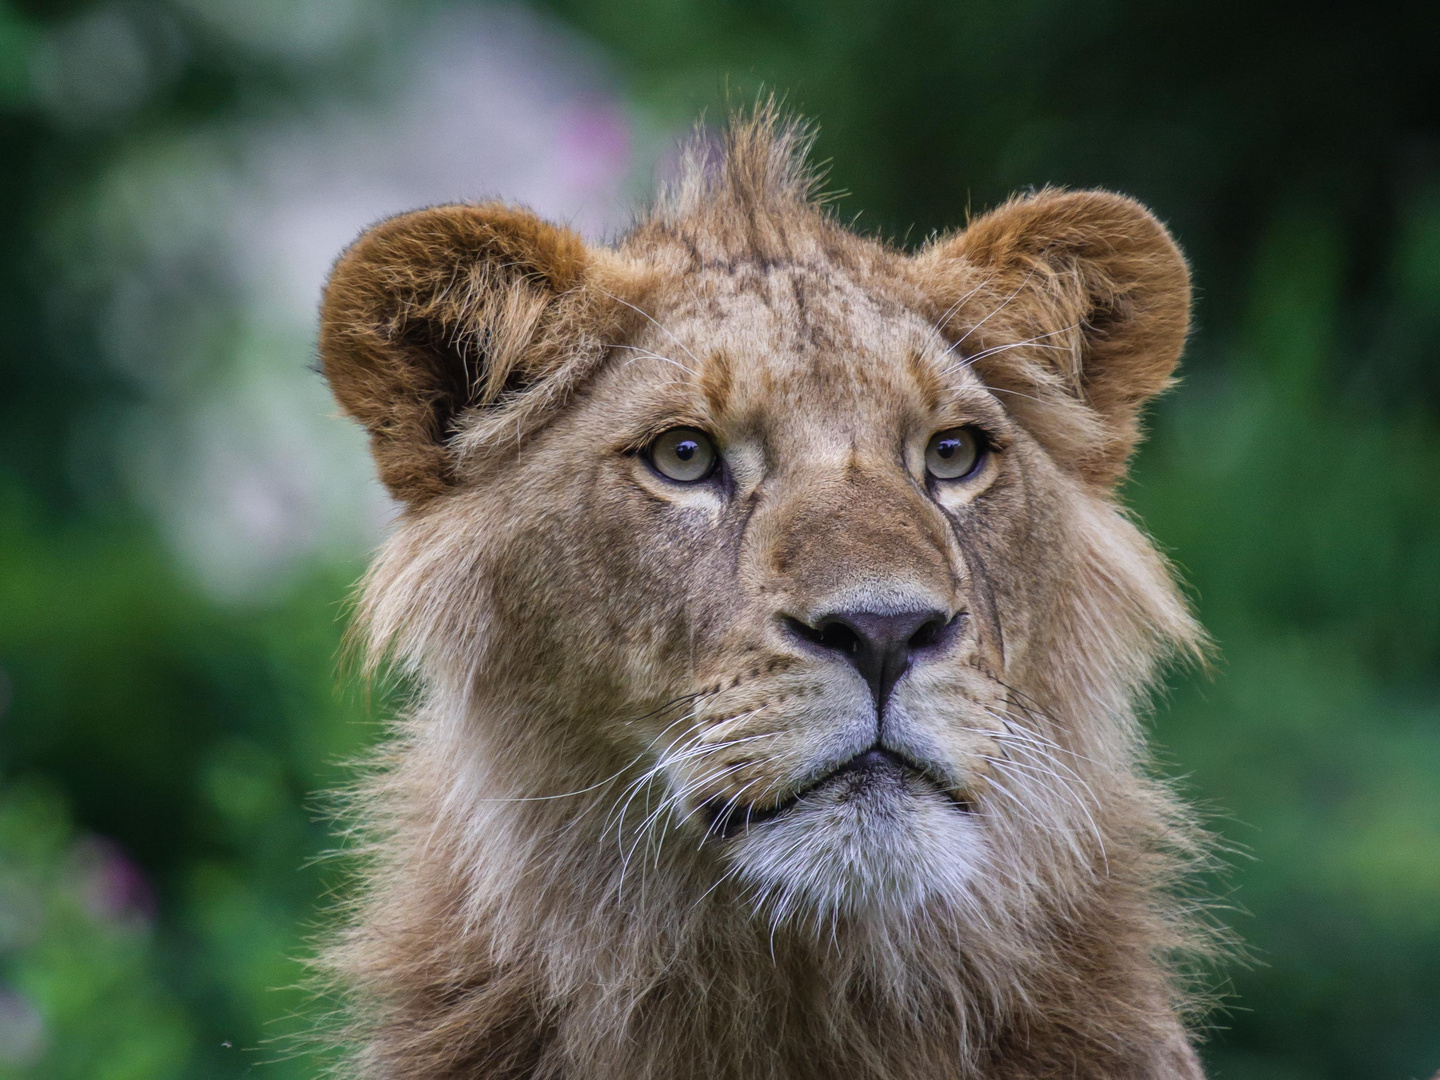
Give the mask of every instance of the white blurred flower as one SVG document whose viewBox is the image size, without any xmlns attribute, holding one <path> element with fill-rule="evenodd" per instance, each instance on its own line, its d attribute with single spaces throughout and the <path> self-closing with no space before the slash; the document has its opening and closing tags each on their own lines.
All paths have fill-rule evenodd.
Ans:
<svg viewBox="0 0 1440 1080">
<path fill-rule="evenodd" d="M 235 598 L 263 595 L 308 557 L 354 555 L 377 542 L 393 512 L 372 471 L 361 431 L 340 418 L 313 366 L 317 303 L 330 263 L 365 227 L 393 213 L 436 203 L 497 197 L 524 203 L 595 238 L 624 224 L 624 197 L 638 166 L 632 121 L 597 55 L 558 27 L 520 9 L 484 6 L 442 16 L 386 50 L 363 101 L 331 99 L 291 117 L 149 146 L 109 174 L 84 226 L 100 257 L 73 265 L 74 279 L 103 279 L 108 296 L 107 361 L 142 387 L 146 401 L 123 424 L 129 478 L 180 554 L 214 593 Z M 250 18 L 237 3 L 225 18 Z"/>
</svg>

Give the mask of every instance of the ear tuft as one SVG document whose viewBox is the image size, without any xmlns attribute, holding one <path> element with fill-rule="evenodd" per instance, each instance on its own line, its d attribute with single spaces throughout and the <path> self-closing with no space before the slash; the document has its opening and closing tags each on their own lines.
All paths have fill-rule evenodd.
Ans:
<svg viewBox="0 0 1440 1080">
<path fill-rule="evenodd" d="M 923 286 L 948 323 L 970 333 L 976 370 L 991 384 L 1013 395 L 1009 403 L 1039 438 L 1088 479 L 1108 486 L 1119 479 L 1138 439 L 1141 406 L 1169 385 L 1188 331 L 1190 287 L 1186 262 L 1163 225 L 1138 202 L 1109 192 L 1043 192 L 1013 201 L 975 220 L 963 232 L 937 241 L 915 257 Z"/>
<path fill-rule="evenodd" d="M 551 378 L 575 358 L 575 345 L 595 304 L 583 288 L 591 258 L 583 240 L 572 231 L 547 224 L 528 212 L 499 204 L 444 206 L 401 215 L 371 228 L 338 260 L 325 291 L 321 314 L 320 353 L 325 374 L 342 409 L 367 427 L 381 478 L 397 498 L 414 505 L 454 486 L 454 459 L 446 443 L 468 411 L 498 405 Z"/>
</svg>

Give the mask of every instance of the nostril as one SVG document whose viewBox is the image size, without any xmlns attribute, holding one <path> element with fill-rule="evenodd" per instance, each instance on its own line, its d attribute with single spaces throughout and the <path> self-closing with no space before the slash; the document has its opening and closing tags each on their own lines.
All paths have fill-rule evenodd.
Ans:
<svg viewBox="0 0 1440 1080">
<path fill-rule="evenodd" d="M 781 616 L 781 622 L 792 635 L 814 645 L 854 658 L 872 654 L 882 658 L 894 653 L 899 657 L 943 643 L 962 616 L 957 614 L 953 619 L 940 612 L 932 612 L 927 619 L 919 613 L 902 614 L 898 616 L 874 616 L 867 613 L 841 613 L 820 618 L 812 624 L 790 616 Z"/>
<path fill-rule="evenodd" d="M 791 616 L 780 616 L 780 622 L 789 633 L 806 641 L 816 644 L 821 644 L 821 630 Z"/>
<path fill-rule="evenodd" d="M 853 656 L 858 655 L 861 647 L 861 638 L 852 628 L 838 621 L 831 621 L 821 625 L 818 629 L 818 643 L 824 646 Z"/>
<path fill-rule="evenodd" d="M 782 622 L 791 633 L 804 640 L 827 649 L 838 651 L 850 656 L 858 656 L 862 643 L 860 637 L 852 628 L 837 620 L 825 620 L 815 626 L 789 616 L 782 616 Z"/>
<path fill-rule="evenodd" d="M 911 637 L 907 643 L 907 649 L 916 650 L 931 646 L 939 642 L 948 624 L 948 620 L 937 617 L 924 623 Z"/>
</svg>

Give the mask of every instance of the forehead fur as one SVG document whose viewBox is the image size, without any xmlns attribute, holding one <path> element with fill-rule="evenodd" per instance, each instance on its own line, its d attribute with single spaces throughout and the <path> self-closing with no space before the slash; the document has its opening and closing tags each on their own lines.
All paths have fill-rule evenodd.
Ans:
<svg viewBox="0 0 1440 1080">
<path fill-rule="evenodd" d="M 764 108 L 748 120 L 736 121 L 717 139 L 700 134 L 683 151 L 678 176 L 666 187 L 649 217 L 621 242 L 620 252 L 654 269 L 639 297 L 650 320 L 635 339 L 700 386 L 712 417 L 750 406 L 773 415 L 791 415 L 796 404 L 827 405 L 832 413 L 876 404 L 882 391 L 904 387 L 933 409 L 944 382 L 932 360 L 946 348 L 923 296 L 913 287 L 905 254 L 841 226 L 817 193 L 820 176 L 806 161 L 813 134 L 803 125 Z"/>
</svg>

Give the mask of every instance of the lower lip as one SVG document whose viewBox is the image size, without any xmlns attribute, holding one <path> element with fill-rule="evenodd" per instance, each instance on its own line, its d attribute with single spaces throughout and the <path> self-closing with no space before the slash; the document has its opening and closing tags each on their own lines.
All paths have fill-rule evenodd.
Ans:
<svg viewBox="0 0 1440 1080">
<path fill-rule="evenodd" d="M 710 832 L 721 839 L 731 839 L 755 826 L 761 825 L 782 816 L 799 805 L 809 795 L 824 786 L 857 772 L 873 773 L 882 769 L 899 769 L 903 776 L 921 779 L 949 798 L 958 810 L 965 813 L 974 812 L 973 804 L 941 787 L 922 772 L 881 751 L 870 751 L 822 778 L 778 805 L 760 810 L 749 807 L 742 811 L 718 800 L 709 805 L 712 821 Z"/>
</svg>

